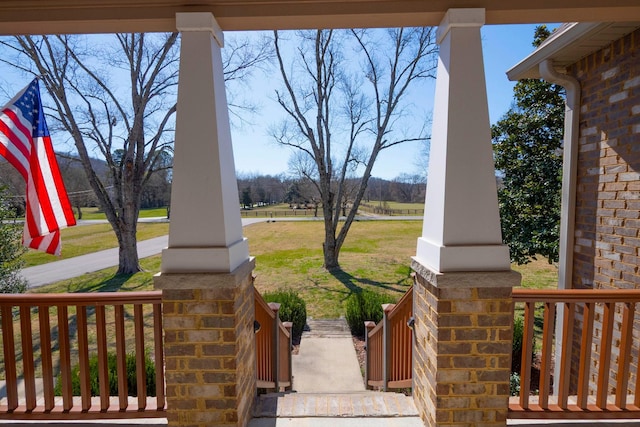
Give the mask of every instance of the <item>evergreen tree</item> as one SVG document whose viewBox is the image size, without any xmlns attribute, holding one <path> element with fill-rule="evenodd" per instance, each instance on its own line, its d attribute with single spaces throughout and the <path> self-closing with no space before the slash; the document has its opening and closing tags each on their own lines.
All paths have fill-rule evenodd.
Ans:
<svg viewBox="0 0 640 427">
<path fill-rule="evenodd" d="M 5 187 L 0 187 L 0 293 L 21 293 L 26 290 L 27 284 L 24 278 L 19 274 L 23 264 L 21 257 L 27 250 L 21 245 L 22 225 L 15 222 L 15 211 L 5 199 Z"/>
<path fill-rule="evenodd" d="M 514 88 L 514 105 L 492 128 L 495 164 L 503 183 L 498 191 L 503 239 L 509 245 L 511 260 L 520 264 L 527 263 L 538 254 L 546 257 L 550 263 L 559 261 L 559 228 L 562 175 L 562 144 L 564 117 L 564 88 L 538 79 L 526 79 L 518 82 Z M 537 47 L 551 34 L 545 26 L 536 27 L 533 45 Z"/>
<path fill-rule="evenodd" d="M 251 209 L 253 206 L 253 201 L 251 197 L 251 191 L 250 187 L 245 187 L 242 191 L 242 205 L 244 209 Z"/>
</svg>

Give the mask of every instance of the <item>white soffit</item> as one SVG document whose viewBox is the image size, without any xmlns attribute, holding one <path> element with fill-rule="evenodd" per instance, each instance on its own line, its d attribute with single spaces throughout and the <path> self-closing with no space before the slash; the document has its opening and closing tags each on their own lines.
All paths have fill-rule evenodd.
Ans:
<svg viewBox="0 0 640 427">
<path fill-rule="evenodd" d="M 507 71 L 508 78 L 512 81 L 529 78 L 541 78 L 537 65 L 547 59 L 551 59 L 557 71 L 564 72 L 566 68 L 588 55 L 632 32 L 640 26 L 640 22 L 624 22 L 610 23 L 583 22 L 579 23 L 567 23 L 560 26 L 549 38 L 527 57 Z"/>
</svg>

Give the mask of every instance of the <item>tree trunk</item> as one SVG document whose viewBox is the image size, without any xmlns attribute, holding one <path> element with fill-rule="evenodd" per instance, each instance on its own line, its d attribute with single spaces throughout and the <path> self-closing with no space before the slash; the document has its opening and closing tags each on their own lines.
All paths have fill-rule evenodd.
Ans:
<svg viewBox="0 0 640 427">
<path fill-rule="evenodd" d="M 325 237 L 323 245 L 324 264 L 324 268 L 330 271 L 339 268 L 339 263 L 338 261 L 340 248 L 338 247 L 335 234 L 335 226 L 333 223 L 332 209 L 323 209 L 325 217 L 324 219 L 325 231 Z"/>
<path fill-rule="evenodd" d="M 139 261 L 137 249 L 137 240 L 136 236 L 137 228 L 134 223 L 133 227 L 125 224 L 121 224 L 120 232 L 116 233 L 118 237 L 119 251 L 119 266 L 117 274 L 133 274 L 142 270 L 139 264 Z"/>
<path fill-rule="evenodd" d="M 340 267 L 338 262 L 339 254 L 339 250 L 336 245 L 335 238 L 329 240 L 328 242 L 327 238 L 323 244 L 324 264 L 325 269 L 329 270 L 329 271 L 337 269 Z"/>
</svg>

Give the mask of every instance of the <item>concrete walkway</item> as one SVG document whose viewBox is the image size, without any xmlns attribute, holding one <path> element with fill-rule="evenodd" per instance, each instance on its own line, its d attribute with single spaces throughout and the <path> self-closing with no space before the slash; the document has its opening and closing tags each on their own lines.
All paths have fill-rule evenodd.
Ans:
<svg viewBox="0 0 640 427">
<path fill-rule="evenodd" d="M 293 388 L 297 393 L 348 393 L 365 391 L 363 379 L 351 336 L 345 319 L 327 320 L 317 320 L 309 319 L 307 323 L 308 329 L 303 333 L 298 354 L 292 356 Z"/>
<path fill-rule="evenodd" d="M 260 397 L 255 412 L 255 418 L 249 423 L 249 427 L 354 427 L 366 425 L 368 427 L 423 427 L 412 399 L 402 394 L 376 392 L 365 390 L 363 379 L 351 335 L 344 318 L 332 320 L 319 320 L 307 319 L 307 329 L 302 336 L 299 354 L 293 356 L 293 393 L 272 393 Z"/>
<path fill-rule="evenodd" d="M 93 272 L 118 265 L 119 249 L 117 248 L 110 249 L 79 256 L 23 269 L 20 274 L 28 281 L 28 288 L 30 289 L 42 286 L 59 281 L 81 276 L 87 273 Z M 156 238 L 145 240 L 138 243 L 138 254 L 140 259 L 157 254 L 168 245 L 168 236 L 162 236 Z"/>
</svg>

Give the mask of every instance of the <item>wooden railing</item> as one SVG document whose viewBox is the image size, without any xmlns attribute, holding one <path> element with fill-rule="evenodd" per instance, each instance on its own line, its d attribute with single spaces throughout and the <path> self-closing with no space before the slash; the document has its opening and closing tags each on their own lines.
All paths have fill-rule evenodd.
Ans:
<svg viewBox="0 0 640 427">
<path fill-rule="evenodd" d="M 292 339 L 291 332 L 292 322 L 280 322 L 278 315 L 280 303 L 266 303 L 258 291 L 254 289 L 255 298 L 256 342 L 256 365 L 257 387 L 266 389 L 285 390 L 291 389 L 292 383 L 292 361 L 291 357 Z"/>
<path fill-rule="evenodd" d="M 634 342 L 633 328 L 637 304 L 640 300 L 640 290 L 541 290 L 513 289 L 513 302 L 524 304 L 524 331 L 520 380 L 520 395 L 511 399 L 509 418 L 640 418 L 640 381 L 638 377 L 638 341 Z M 537 397 L 530 392 L 534 331 L 534 324 L 542 322 L 542 330 L 539 367 L 540 371 L 539 390 Z M 562 323 L 562 337 L 556 337 L 555 347 L 561 343 L 563 350 L 559 361 L 555 365 L 560 369 L 552 376 L 558 383 L 556 396 L 551 389 L 556 310 L 561 312 L 556 321 Z M 542 316 L 535 320 L 536 307 L 542 307 Z"/>
<path fill-rule="evenodd" d="M 410 288 L 397 304 L 383 304 L 383 320 L 377 325 L 373 322 L 365 322 L 366 334 L 365 384 L 367 388 L 380 388 L 385 391 L 389 388 L 393 389 L 408 388 L 412 387 L 412 357 L 413 339 L 412 320 L 413 298 L 413 288 Z"/>
<path fill-rule="evenodd" d="M 6 392 L 0 402 L 0 418 L 25 419 L 61 419 L 165 417 L 164 371 L 162 329 L 161 292 L 113 292 L 101 293 L 0 295 L 0 310 L 2 334 L 2 357 L 0 367 Z M 145 359 L 150 344 L 155 367 L 156 398 L 147 398 Z M 135 393 L 136 399 L 129 399 L 126 358 L 128 348 L 135 352 L 137 389 Z M 118 396 L 111 398 L 109 390 L 108 355 L 110 351 L 116 354 Z M 74 364 L 79 366 L 79 396 L 74 396 L 72 378 Z M 89 363 L 91 355 L 97 355 L 98 378 L 91 378 Z M 91 383 L 98 381 L 99 397 L 92 397 Z M 60 377 L 60 397 L 54 394 L 55 377 Z"/>
</svg>

